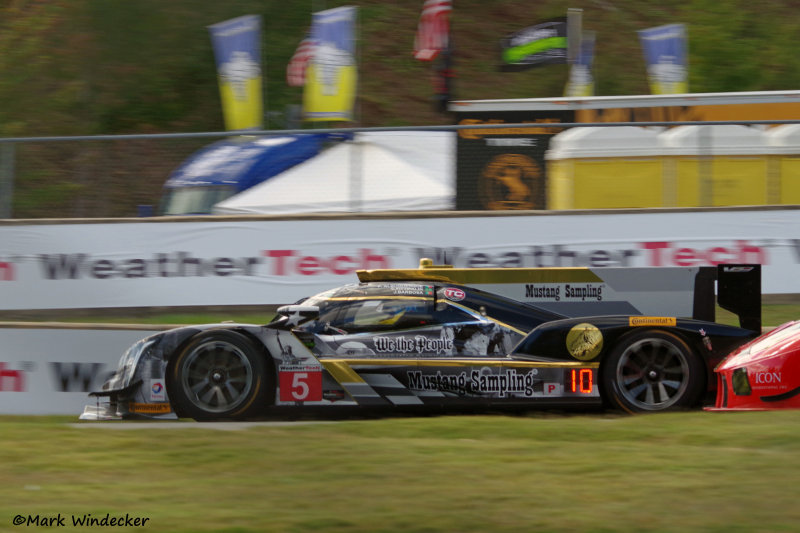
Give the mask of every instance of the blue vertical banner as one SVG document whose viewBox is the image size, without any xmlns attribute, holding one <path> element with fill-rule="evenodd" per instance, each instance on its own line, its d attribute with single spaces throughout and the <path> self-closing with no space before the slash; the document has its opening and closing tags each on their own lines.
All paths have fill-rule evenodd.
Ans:
<svg viewBox="0 0 800 533">
<path fill-rule="evenodd" d="M 570 68 L 569 78 L 565 90 L 565 96 L 570 97 L 578 97 L 593 96 L 595 91 L 595 86 L 593 73 L 592 69 L 595 44 L 595 32 L 583 32 L 582 36 L 575 59 Z"/>
<path fill-rule="evenodd" d="M 687 32 L 685 24 L 670 24 L 642 30 L 637 32 L 639 36 L 647 66 L 648 78 L 652 94 L 684 94 L 689 92 L 688 81 L 687 48 Z"/>
<path fill-rule="evenodd" d="M 350 6 L 341 7 L 314 13 L 312 17 L 311 38 L 315 45 L 314 52 L 308 63 L 303 98 L 303 116 L 306 121 L 346 121 L 353 120 L 356 93 L 357 75 L 355 31 L 357 8 Z"/>
<path fill-rule="evenodd" d="M 263 107 L 261 53 L 261 18 L 256 15 L 247 15 L 209 26 L 216 62 L 225 127 L 230 131 L 256 129 L 261 129 L 263 125 Z"/>
</svg>

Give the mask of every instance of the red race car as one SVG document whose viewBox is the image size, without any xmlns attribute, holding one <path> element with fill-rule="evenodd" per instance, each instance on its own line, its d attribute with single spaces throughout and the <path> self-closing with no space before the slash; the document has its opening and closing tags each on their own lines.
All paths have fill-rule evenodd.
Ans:
<svg viewBox="0 0 800 533">
<path fill-rule="evenodd" d="M 737 349 L 724 359 L 715 369 L 718 384 L 715 406 L 706 408 L 708 410 L 759 410 L 792 409 L 800 408 L 800 320 L 787 323 L 759 337 Z"/>
</svg>

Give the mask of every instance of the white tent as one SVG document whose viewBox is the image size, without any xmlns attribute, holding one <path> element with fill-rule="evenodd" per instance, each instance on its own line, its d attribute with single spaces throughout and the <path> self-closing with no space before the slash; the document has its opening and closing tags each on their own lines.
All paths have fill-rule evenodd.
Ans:
<svg viewBox="0 0 800 533">
<path fill-rule="evenodd" d="M 324 151 L 319 155 L 288 170 L 256 186 L 215 205 L 213 214 L 272 214 L 449 210 L 455 207 L 455 175 L 454 168 L 455 138 L 453 132 L 397 131 L 361 133 L 356 134 L 353 141 L 344 142 Z"/>
</svg>

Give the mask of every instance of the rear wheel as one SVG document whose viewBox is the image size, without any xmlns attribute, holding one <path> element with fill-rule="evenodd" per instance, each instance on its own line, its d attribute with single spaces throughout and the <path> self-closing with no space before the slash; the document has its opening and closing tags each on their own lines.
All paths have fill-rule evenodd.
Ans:
<svg viewBox="0 0 800 533">
<path fill-rule="evenodd" d="M 183 348 L 171 364 L 169 393 L 177 411 L 183 415 L 199 420 L 224 419 L 240 419 L 254 416 L 262 412 L 266 404 L 270 388 L 265 357 L 246 336 L 232 331 L 208 331 L 197 335 Z"/>
<path fill-rule="evenodd" d="M 664 331 L 646 330 L 630 336 L 612 351 L 602 370 L 602 382 L 608 400 L 615 406 L 629 412 L 657 412 L 692 407 L 698 402 L 705 382 L 705 369 L 702 361 L 681 338 L 672 333 Z"/>
</svg>

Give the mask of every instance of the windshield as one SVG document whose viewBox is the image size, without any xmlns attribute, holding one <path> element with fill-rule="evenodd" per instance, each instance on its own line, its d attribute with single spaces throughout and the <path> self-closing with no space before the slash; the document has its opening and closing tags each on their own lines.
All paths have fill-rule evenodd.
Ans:
<svg viewBox="0 0 800 533">
<path fill-rule="evenodd" d="M 168 189 L 162 200 L 160 215 L 211 214 L 214 205 L 236 194 L 236 187 L 224 185 L 216 185 L 212 186 L 203 186 L 181 187 Z"/>
<path fill-rule="evenodd" d="M 302 304 L 320 308 L 316 326 L 310 324 L 306 327 L 312 329 L 327 324 L 345 330 L 349 333 L 403 329 L 419 327 L 439 323 L 434 315 L 434 290 L 431 285 L 402 283 L 379 284 L 367 284 L 349 285 L 321 293 L 305 300 Z"/>
</svg>

